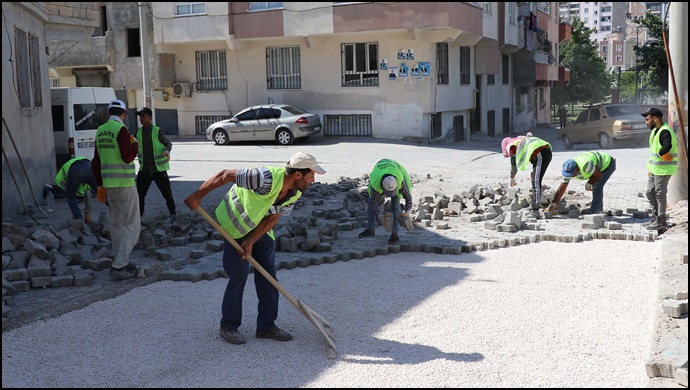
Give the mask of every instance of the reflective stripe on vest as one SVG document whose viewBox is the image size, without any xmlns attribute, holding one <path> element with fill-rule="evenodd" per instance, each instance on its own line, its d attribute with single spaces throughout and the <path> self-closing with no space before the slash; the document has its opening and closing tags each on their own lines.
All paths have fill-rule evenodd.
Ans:
<svg viewBox="0 0 690 390">
<path fill-rule="evenodd" d="M 122 160 L 119 144 L 117 141 L 117 136 L 120 130 L 124 125 L 116 120 L 110 120 L 98 128 L 96 136 L 96 145 L 101 162 L 100 169 L 104 187 L 108 188 L 115 187 L 131 187 L 135 186 L 135 166 L 134 162 L 126 163 Z"/>
<path fill-rule="evenodd" d="M 539 138 L 535 137 L 527 137 L 518 141 L 516 156 L 516 164 L 519 170 L 523 171 L 528 169 L 531 157 L 535 150 L 545 145 L 551 146 L 549 143 Z"/>
<path fill-rule="evenodd" d="M 286 174 L 285 168 L 265 167 L 272 173 L 272 186 L 270 192 L 264 195 L 258 194 L 252 190 L 239 187 L 234 183 L 215 211 L 217 220 L 223 229 L 233 238 L 238 239 L 250 233 L 267 215 L 269 210 L 273 205 L 279 195 L 282 188 Z M 301 191 L 297 191 L 296 194 L 280 205 L 289 205 L 297 201 L 301 195 Z M 268 233 L 271 238 L 274 238 L 272 230 Z"/>
<path fill-rule="evenodd" d="M 151 139 L 153 147 L 153 156 L 156 168 L 158 172 L 166 171 L 170 169 L 169 162 L 164 154 L 166 151 L 165 145 L 161 143 L 158 137 L 160 128 L 156 125 L 152 125 Z M 142 134 L 143 136 L 143 127 L 139 127 L 137 131 L 136 136 L 139 146 L 138 156 L 139 162 L 139 171 L 143 169 L 144 164 Z"/>
<path fill-rule="evenodd" d="M 649 145 L 650 143 L 650 148 L 649 159 L 647 165 L 647 169 L 654 175 L 666 176 L 675 174 L 677 171 L 677 164 L 678 160 L 677 151 L 677 141 L 674 131 L 665 123 L 654 133 L 650 134 Z M 672 161 L 664 161 L 658 154 L 662 147 L 660 140 L 660 136 L 663 130 L 668 130 L 671 136 L 672 142 L 672 146 L 668 153 L 672 156 Z"/>
<path fill-rule="evenodd" d="M 396 161 L 389 159 L 383 159 L 378 161 L 374 168 L 370 174 L 369 187 L 369 195 L 371 195 L 371 191 L 373 190 L 380 194 L 383 194 L 383 188 L 381 183 L 385 175 L 392 175 L 396 178 L 397 184 L 397 190 L 398 196 L 404 180 L 408 187 L 408 190 L 412 188 L 409 175 L 404 167 Z"/>
</svg>

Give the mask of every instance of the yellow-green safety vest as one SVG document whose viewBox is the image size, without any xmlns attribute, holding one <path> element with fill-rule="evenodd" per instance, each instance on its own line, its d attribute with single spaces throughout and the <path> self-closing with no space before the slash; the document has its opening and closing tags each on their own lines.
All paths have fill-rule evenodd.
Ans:
<svg viewBox="0 0 690 390">
<path fill-rule="evenodd" d="M 270 192 L 264 195 L 258 194 L 252 190 L 240 187 L 233 184 L 227 194 L 221 201 L 215 211 L 216 217 L 221 226 L 232 238 L 237 239 L 243 237 L 252 231 L 267 215 L 270 208 L 272 207 L 282 188 L 286 174 L 285 168 L 265 167 L 272 173 L 272 186 Z M 279 206 L 285 206 L 293 204 L 298 200 L 302 193 L 298 190 L 297 193 Z M 272 229 L 268 234 L 271 238 L 275 239 Z"/>
<path fill-rule="evenodd" d="M 611 161 L 611 156 L 605 153 L 593 151 L 583 153 L 573 158 L 576 163 L 578 167 L 579 173 L 576 177 L 581 180 L 589 180 L 594 172 L 588 173 L 583 169 L 590 160 L 599 171 L 605 170 L 609 165 Z"/>
<path fill-rule="evenodd" d="M 396 178 L 397 184 L 397 196 L 400 197 L 400 190 L 402 187 L 403 179 L 410 191 L 412 187 L 409 175 L 405 168 L 402 165 L 395 161 L 390 159 L 383 159 L 378 161 L 374 168 L 370 174 L 370 178 L 368 192 L 371 197 L 372 190 L 380 194 L 383 193 L 382 180 L 385 175 L 392 175 Z"/>
<path fill-rule="evenodd" d="M 103 184 L 105 188 L 120 187 L 131 187 L 135 186 L 135 165 L 133 161 L 129 163 L 125 163 L 122 159 L 119 145 L 117 140 L 117 136 L 120 130 L 124 126 L 121 122 L 114 120 L 110 120 L 98 128 L 96 135 L 96 146 L 99 154 L 101 167 L 100 167 Z"/>
<path fill-rule="evenodd" d="M 653 131 L 649 139 L 650 151 L 647 166 L 648 171 L 654 175 L 666 176 L 675 174 L 677 170 L 678 155 L 677 154 L 677 140 L 674 132 L 668 124 L 664 123 L 656 132 L 655 135 Z M 659 157 L 658 154 L 662 147 L 660 140 L 660 135 L 663 130 L 668 130 L 671 136 L 672 144 L 670 151 L 668 152 L 672 157 L 672 161 L 666 161 Z"/>
<path fill-rule="evenodd" d="M 542 146 L 546 145 L 551 149 L 551 145 L 547 142 L 539 138 L 529 136 L 514 142 L 517 143 L 516 162 L 517 168 L 522 171 L 524 171 L 528 169 L 530 163 L 530 159 L 534 151 Z"/>
<path fill-rule="evenodd" d="M 76 162 L 82 160 L 89 160 L 85 157 L 75 157 L 66 162 L 58 172 L 55 178 L 56 185 L 62 189 L 66 191 L 66 187 L 69 169 Z M 85 183 L 81 183 L 77 189 L 76 195 L 79 197 L 85 196 L 87 190 L 91 189 L 89 184 Z"/>
<path fill-rule="evenodd" d="M 156 125 L 152 125 L 152 131 L 151 133 L 153 149 L 153 155 L 156 168 L 158 172 L 166 171 L 170 169 L 170 167 L 166 157 L 164 154 L 166 150 L 165 146 L 160 141 L 158 137 L 160 128 Z M 139 170 L 141 171 L 144 165 L 143 162 L 144 157 L 143 154 L 143 143 L 142 141 L 143 127 L 139 127 L 136 133 L 136 138 L 139 144 L 138 156 L 139 164 Z"/>
</svg>

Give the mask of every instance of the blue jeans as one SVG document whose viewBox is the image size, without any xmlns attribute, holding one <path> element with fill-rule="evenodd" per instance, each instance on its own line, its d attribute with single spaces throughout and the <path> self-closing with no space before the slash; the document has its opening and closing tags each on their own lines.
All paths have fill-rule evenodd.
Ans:
<svg viewBox="0 0 690 390">
<path fill-rule="evenodd" d="M 74 219 L 82 219 L 82 214 L 77 199 L 77 189 L 84 183 L 88 184 L 94 192 L 97 188 L 96 180 L 91 169 L 91 162 L 86 160 L 81 160 L 72 164 L 68 172 L 65 189 L 67 201 Z M 91 196 L 91 194 L 87 192 L 84 196 Z"/>
<path fill-rule="evenodd" d="M 393 214 L 392 234 L 398 234 L 399 228 L 398 218 L 401 214 L 400 201 L 400 197 L 396 196 L 391 199 L 391 209 Z M 376 227 L 377 217 L 372 211 L 372 205 L 368 203 L 368 228 L 374 231 Z M 379 198 L 381 202 L 385 201 L 385 197 L 382 196 Z M 368 201 L 371 202 L 371 196 Z"/>
<path fill-rule="evenodd" d="M 604 186 L 611 176 L 616 169 L 616 161 L 613 157 L 608 167 L 602 171 L 602 178 L 598 181 L 592 185 L 593 193 L 593 199 L 591 203 L 590 210 L 594 213 L 599 213 L 603 210 L 603 206 Z"/>
<path fill-rule="evenodd" d="M 243 294 L 249 272 L 249 262 L 242 259 L 235 248 L 225 239 L 223 258 L 223 267 L 229 279 L 225 291 L 222 303 L 222 311 L 221 326 L 228 329 L 236 330 L 240 327 L 242 319 L 242 308 Z M 257 270 L 254 274 L 254 282 L 258 299 L 258 311 L 256 329 L 264 331 L 276 326 L 274 322 L 277 318 L 278 314 L 279 291 Z M 276 281 L 275 254 L 276 248 L 275 241 L 265 233 L 252 247 L 252 256 Z M 242 243 L 246 237 L 235 240 L 238 244 Z"/>
</svg>

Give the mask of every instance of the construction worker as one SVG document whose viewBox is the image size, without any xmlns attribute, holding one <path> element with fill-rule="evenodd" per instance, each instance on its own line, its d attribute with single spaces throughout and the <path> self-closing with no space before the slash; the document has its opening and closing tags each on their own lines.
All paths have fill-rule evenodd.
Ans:
<svg viewBox="0 0 690 390">
<path fill-rule="evenodd" d="M 556 213 L 556 206 L 564 194 L 571 178 L 575 178 L 579 180 L 588 180 L 585 184 L 585 190 L 593 192 L 593 198 L 589 209 L 583 209 L 580 214 L 594 214 L 603 212 L 603 194 L 604 186 L 616 169 L 616 159 L 606 153 L 594 151 L 590 151 L 581 154 L 564 162 L 562 172 L 563 177 L 562 182 L 559 186 L 555 197 L 551 205 L 546 208 L 545 212 Z"/>
<path fill-rule="evenodd" d="M 139 198 L 140 216 L 144 216 L 145 198 L 152 181 L 154 181 L 165 200 L 170 216 L 176 216 L 176 208 L 171 189 L 170 181 L 167 172 L 170 168 L 169 161 L 172 144 L 168 139 L 160 128 L 152 123 L 152 112 L 150 108 L 144 106 L 137 114 L 142 125 L 136 132 L 136 138 L 140 146 L 138 151 L 139 169 L 136 180 L 137 191 Z"/>
<path fill-rule="evenodd" d="M 130 279 L 136 276 L 137 267 L 129 261 L 129 256 L 139 239 L 140 227 L 139 201 L 135 185 L 135 165 L 133 161 L 139 150 L 137 139 L 130 135 L 124 121 L 127 116 L 127 106 L 120 100 L 112 100 L 109 105 L 109 120 L 104 124 L 98 127 L 96 135 L 96 146 L 92 163 L 92 170 L 98 186 L 97 198 L 100 203 L 109 202 L 109 218 L 114 259 L 110 272 L 112 278 L 118 280 Z"/>
<path fill-rule="evenodd" d="M 530 163 L 532 165 L 531 182 L 533 193 L 532 198 L 531 211 L 527 214 L 527 218 L 540 218 L 539 208 L 541 200 L 542 194 L 541 190 L 543 177 L 552 159 L 552 149 L 549 143 L 537 137 L 534 137 L 530 131 L 526 136 L 521 136 L 513 138 L 509 137 L 504 138 L 502 142 L 502 150 L 504 157 L 510 157 L 511 164 L 510 183 L 511 186 L 517 186 L 515 176 L 518 170 L 526 171 Z"/>
<path fill-rule="evenodd" d="M 195 209 L 201 204 L 202 198 L 215 189 L 229 183 L 234 183 L 215 211 L 220 226 L 242 247 L 242 251 L 236 250 L 226 239 L 224 244 L 223 259 L 223 266 L 228 278 L 221 308 L 220 335 L 226 342 L 233 344 L 244 344 L 246 340 L 239 330 L 242 320 L 242 306 L 243 294 L 249 271 L 249 263 L 245 260 L 251 255 L 275 280 L 276 276 L 275 259 L 276 245 L 272 229 L 282 215 L 289 215 L 295 203 L 314 181 L 316 174 L 324 174 L 325 170 L 317 164 L 316 159 L 307 153 L 299 152 L 292 156 L 285 167 L 264 167 L 252 169 L 223 170 L 203 183 L 198 190 L 187 197 L 184 202 L 191 209 Z M 258 298 L 258 312 L 255 337 L 283 341 L 292 340 L 292 335 L 276 326 L 275 321 L 278 315 L 279 292 L 275 286 L 259 272 L 254 272 L 254 281 Z"/>
<path fill-rule="evenodd" d="M 359 238 L 374 237 L 380 203 L 387 197 L 391 198 L 392 224 L 392 233 L 387 244 L 394 244 L 399 242 L 399 218 L 405 218 L 412 206 L 411 183 L 409 175 L 405 168 L 396 161 L 389 159 L 383 159 L 378 161 L 370 174 L 368 189 L 368 227 L 358 235 Z M 405 199 L 405 208 L 401 214 L 400 202 L 401 194 Z"/>
<path fill-rule="evenodd" d="M 85 196 L 91 196 L 90 191 L 96 191 L 97 187 L 96 180 L 91 169 L 91 161 L 85 157 L 75 157 L 66 162 L 58 172 L 55 178 L 55 185 L 47 184 L 44 188 L 44 197 L 46 197 L 48 191 L 52 192 L 58 198 L 64 196 L 66 198 L 74 219 L 83 219 L 77 198 L 81 198 Z"/>
<path fill-rule="evenodd" d="M 647 225 L 647 229 L 654 230 L 665 228 L 667 225 L 666 213 L 667 201 L 667 191 L 670 178 L 677 170 L 677 164 L 678 160 L 677 151 L 677 142 L 675 134 L 668 124 L 663 122 L 663 113 L 657 108 L 651 108 L 641 115 L 646 118 L 646 124 L 652 131 L 649 138 L 649 159 L 647 164 L 648 174 L 648 178 L 646 195 L 653 209 L 650 224 Z"/>
</svg>

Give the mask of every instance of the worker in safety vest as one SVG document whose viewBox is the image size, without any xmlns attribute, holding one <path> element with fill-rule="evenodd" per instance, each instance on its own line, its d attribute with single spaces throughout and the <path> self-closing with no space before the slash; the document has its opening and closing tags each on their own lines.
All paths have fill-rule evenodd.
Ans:
<svg viewBox="0 0 690 390">
<path fill-rule="evenodd" d="M 135 136 L 140 146 L 138 155 L 139 165 L 139 170 L 136 180 L 136 184 L 139 197 L 140 215 L 144 215 L 145 202 L 145 198 L 152 181 L 155 182 L 158 188 L 165 200 L 170 216 L 176 216 L 176 208 L 172 193 L 169 177 L 167 172 L 170 168 L 169 162 L 172 144 L 161 129 L 152 123 L 152 110 L 147 107 L 143 107 L 137 114 L 142 125 L 137 131 Z"/>
<path fill-rule="evenodd" d="M 593 192 L 590 208 L 581 211 L 582 214 L 595 214 L 603 212 L 603 204 L 604 186 L 616 169 L 616 159 L 606 153 L 595 151 L 589 151 L 581 154 L 564 162 L 562 172 L 562 180 L 552 204 L 545 209 L 555 215 L 557 204 L 561 199 L 567 188 L 569 182 L 571 178 L 575 178 L 579 180 L 588 180 L 585 184 L 585 190 Z"/>
<path fill-rule="evenodd" d="M 531 163 L 532 166 L 531 178 L 532 194 L 531 211 L 527 214 L 527 218 L 540 218 L 539 208 L 542 196 L 542 181 L 546 171 L 552 159 L 552 148 L 549 143 L 535 136 L 528 132 L 526 136 L 519 136 L 514 138 L 508 137 L 504 138 L 502 142 L 502 150 L 504 157 L 510 157 L 511 164 L 510 183 L 511 186 L 517 186 L 515 176 L 518 170 L 526 171 Z"/>
<path fill-rule="evenodd" d="M 250 255 L 271 277 L 276 278 L 275 256 L 276 248 L 275 238 L 272 230 L 281 216 L 290 214 L 295 203 L 315 180 L 315 174 L 324 174 L 325 170 L 317 164 L 316 159 L 310 154 L 299 152 L 292 156 L 285 167 L 275 167 L 269 166 L 251 169 L 224 170 L 204 182 L 199 189 L 187 197 L 184 202 L 192 210 L 200 206 L 202 198 L 213 190 L 229 183 L 233 184 L 214 212 L 220 226 L 243 250 L 236 250 L 226 238 L 224 243 L 223 258 L 223 267 L 228 277 L 228 281 L 221 307 L 220 336 L 230 344 L 244 344 L 246 340 L 239 330 L 242 320 L 242 306 L 243 294 L 249 271 L 249 264 L 246 260 Z M 255 337 L 283 341 L 292 340 L 292 335 L 276 326 L 275 321 L 278 315 L 279 292 L 275 286 L 259 272 L 254 272 L 254 280 L 258 301 L 258 312 Z"/>
<path fill-rule="evenodd" d="M 646 123 L 651 131 L 649 139 L 649 156 L 647 165 L 648 179 L 646 195 L 653 209 L 650 224 L 647 225 L 647 229 L 653 230 L 664 229 L 667 225 L 666 209 L 667 205 L 667 191 L 670 178 L 677 170 L 678 157 L 677 152 L 677 142 L 675 134 L 668 124 L 663 122 L 663 113 L 657 108 L 649 108 L 642 116 L 646 118 Z"/>
<path fill-rule="evenodd" d="M 97 195 L 98 202 L 104 203 L 109 202 L 109 218 L 114 259 L 110 272 L 112 278 L 118 280 L 130 279 L 136 276 L 137 267 L 129 261 L 129 256 L 138 241 L 141 227 L 139 209 L 139 201 L 135 183 L 135 165 L 133 161 L 138 152 L 139 145 L 135 138 L 130 135 L 124 121 L 127 116 L 127 106 L 120 100 L 112 100 L 109 105 L 109 120 L 98 128 L 96 135 L 96 146 L 92 163 L 92 170 L 98 186 Z"/>
<path fill-rule="evenodd" d="M 376 164 L 370 174 L 368 190 L 368 227 L 358 235 L 359 238 L 374 237 L 380 203 L 384 201 L 385 197 L 391 198 L 391 204 L 392 232 L 387 244 L 395 244 L 400 241 L 398 235 L 400 222 L 406 223 L 408 231 L 412 227 L 412 223 L 409 219 L 408 215 L 412 206 L 411 181 L 408 173 L 404 167 L 396 161 L 389 159 L 381 159 Z M 405 197 L 405 206 L 401 212 L 400 201 L 401 197 Z"/>
<path fill-rule="evenodd" d="M 74 219 L 83 219 L 81 211 L 78 202 L 78 198 L 82 198 L 86 196 L 91 196 L 90 191 L 96 191 L 97 187 L 96 180 L 91 169 L 91 161 L 85 157 L 75 157 L 66 162 L 58 172 L 55 178 L 55 185 L 46 184 L 42 195 L 46 197 L 48 192 L 52 192 L 56 199 L 64 197 L 66 198 Z"/>
</svg>

